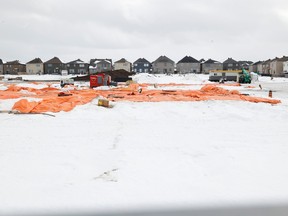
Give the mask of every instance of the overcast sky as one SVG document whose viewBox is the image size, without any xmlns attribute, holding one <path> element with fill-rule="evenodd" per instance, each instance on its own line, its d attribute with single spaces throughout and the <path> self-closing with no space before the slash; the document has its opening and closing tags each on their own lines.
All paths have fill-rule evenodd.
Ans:
<svg viewBox="0 0 288 216">
<path fill-rule="evenodd" d="M 62 0 L 1 0 L 0 13 L 0 58 L 4 61 L 19 60 L 25 63 L 37 57 L 46 61 L 57 55 L 65 63 L 79 58 L 87 62 L 92 58 L 111 58 L 115 61 L 123 57 L 132 62 L 143 56 L 149 61 L 153 61 L 161 55 L 165 55 L 177 62 L 187 54 L 199 60 L 202 58 L 206 59 L 211 58 L 222 62 L 231 56 L 236 60 L 250 60 L 255 61 L 264 60 L 278 56 L 288 55 L 288 0 L 188 0 Z"/>
</svg>

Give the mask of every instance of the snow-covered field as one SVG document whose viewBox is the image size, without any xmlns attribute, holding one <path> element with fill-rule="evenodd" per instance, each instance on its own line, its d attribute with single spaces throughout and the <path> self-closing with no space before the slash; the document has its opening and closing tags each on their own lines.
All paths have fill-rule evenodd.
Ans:
<svg viewBox="0 0 288 216">
<path fill-rule="evenodd" d="M 280 99 L 283 103 L 276 105 L 238 101 L 163 102 L 149 103 L 117 102 L 112 109 L 97 106 L 97 99 L 86 105 L 78 106 L 70 112 L 55 113 L 55 117 L 40 115 L 26 115 L 0 114 L 0 215 L 10 212 L 51 211 L 59 211 L 88 209 L 94 211 L 125 209 L 166 208 L 212 206 L 222 206 L 267 203 L 288 203 L 288 170 L 284 164 L 288 164 L 288 79 L 260 77 L 259 81 L 251 84 L 254 88 L 246 88 L 248 85 L 236 86 L 225 86 L 225 88 L 234 89 L 253 96 L 268 97 L 268 91 L 273 90 L 273 98 Z M 162 87 L 171 88 L 200 89 L 203 84 L 208 83 L 208 76 L 203 75 L 171 76 L 156 76 L 144 74 L 132 78 L 139 83 L 181 83 L 194 85 L 179 87 Z M 9 110 L 17 99 L 0 101 L 0 110 Z M 0 82 L 0 91 L 5 89 L 4 82 Z"/>
</svg>

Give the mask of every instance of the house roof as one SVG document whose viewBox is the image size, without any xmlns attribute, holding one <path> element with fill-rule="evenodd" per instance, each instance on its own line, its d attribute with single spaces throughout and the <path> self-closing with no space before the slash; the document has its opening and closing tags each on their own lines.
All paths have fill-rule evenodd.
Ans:
<svg viewBox="0 0 288 216">
<path fill-rule="evenodd" d="M 43 63 L 41 59 L 40 58 L 36 58 L 28 62 L 26 63 L 28 64 L 36 64 Z"/>
<path fill-rule="evenodd" d="M 266 64 L 271 62 L 271 59 L 270 59 L 263 61 L 262 64 Z"/>
<path fill-rule="evenodd" d="M 256 65 L 264 63 L 262 61 L 258 61 L 254 63 L 251 65 Z"/>
<path fill-rule="evenodd" d="M 222 63 L 220 62 L 215 60 L 209 59 L 203 63 L 205 64 L 209 64 Z"/>
<path fill-rule="evenodd" d="M 254 63 L 251 61 L 239 61 L 237 62 L 241 65 L 250 65 Z"/>
<path fill-rule="evenodd" d="M 119 60 L 114 63 L 128 63 L 126 62 L 131 63 L 128 61 L 124 58 L 123 58 Z"/>
<path fill-rule="evenodd" d="M 180 60 L 177 64 L 182 63 L 201 63 L 199 61 L 194 58 L 190 56 L 185 56 L 184 58 Z"/>
<path fill-rule="evenodd" d="M 87 64 L 85 62 L 80 59 L 79 59 L 66 63 L 69 64 Z"/>
<path fill-rule="evenodd" d="M 112 68 L 112 59 L 100 59 L 94 58 L 96 59 L 90 59 L 90 67 L 88 68 L 97 68 L 98 63 L 99 64 L 103 64 L 103 63 L 111 65 Z"/>
<path fill-rule="evenodd" d="M 140 58 L 136 60 L 133 64 L 138 63 L 146 63 L 151 64 L 149 61 L 144 58 Z"/>
<path fill-rule="evenodd" d="M 154 61 L 154 63 L 164 62 L 165 63 L 170 63 L 174 64 L 174 61 L 173 61 L 167 57 L 165 56 L 160 56 L 159 58 Z"/>
<path fill-rule="evenodd" d="M 281 61 L 288 61 L 288 56 L 284 56 L 279 59 Z"/>
<path fill-rule="evenodd" d="M 225 64 L 230 64 L 239 63 L 237 61 L 231 58 L 228 58 L 227 60 L 222 63 Z"/>
<path fill-rule="evenodd" d="M 62 61 L 57 57 L 55 57 L 45 62 L 47 64 L 62 64 Z"/>
<path fill-rule="evenodd" d="M 2 66 L 3 62 L 2 59 L 0 59 L 0 63 Z"/>
<path fill-rule="evenodd" d="M 97 60 L 93 63 L 96 64 L 102 63 L 111 64 L 111 62 L 107 60 L 103 60 L 105 59 L 101 60 Z"/>
<path fill-rule="evenodd" d="M 22 63 L 18 60 L 14 60 L 14 61 L 7 62 L 4 64 L 9 65 L 26 65 Z"/>
</svg>

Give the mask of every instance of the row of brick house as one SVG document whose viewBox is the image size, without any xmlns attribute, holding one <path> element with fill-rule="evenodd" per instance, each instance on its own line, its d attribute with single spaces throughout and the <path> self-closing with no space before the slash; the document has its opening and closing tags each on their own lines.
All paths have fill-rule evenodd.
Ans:
<svg viewBox="0 0 288 216">
<path fill-rule="evenodd" d="M 272 60 L 260 61 L 254 63 L 250 61 L 237 61 L 231 58 L 229 58 L 222 63 L 213 59 L 203 60 L 205 59 L 198 60 L 190 56 L 186 56 L 176 63 L 166 56 L 161 56 L 154 61 L 150 62 L 144 58 L 140 58 L 133 63 L 133 64 L 124 58 L 112 63 L 112 59 L 91 59 L 89 63 L 87 63 L 79 59 L 66 63 L 62 62 L 57 56 L 45 62 L 43 62 L 40 58 L 36 58 L 24 64 L 16 60 L 4 63 L 0 58 L 0 74 L 61 74 L 62 71 L 67 71 L 68 74 L 82 74 L 102 72 L 122 69 L 129 72 L 162 74 L 165 73 L 179 73 L 183 74 L 188 73 L 200 73 L 207 74 L 212 70 L 239 70 L 242 68 L 265 75 L 282 76 L 286 73 L 288 73 L 288 57 L 284 56 L 281 58 L 276 58 Z"/>
<path fill-rule="evenodd" d="M 254 63 L 249 66 L 249 70 L 263 75 L 276 76 L 283 76 L 288 74 L 288 56 L 284 56 L 280 58 L 277 57 L 273 59 L 269 59 L 265 61 L 259 61 Z"/>
</svg>

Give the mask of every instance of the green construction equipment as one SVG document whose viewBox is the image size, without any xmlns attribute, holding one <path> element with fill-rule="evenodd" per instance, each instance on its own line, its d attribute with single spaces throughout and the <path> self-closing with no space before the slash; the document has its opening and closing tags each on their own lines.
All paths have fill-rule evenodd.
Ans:
<svg viewBox="0 0 288 216">
<path fill-rule="evenodd" d="M 250 85 L 251 81 L 251 77 L 249 73 L 243 68 L 242 67 L 242 72 L 239 78 L 239 83 L 249 83 Z"/>
</svg>

